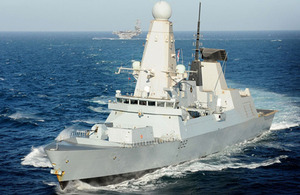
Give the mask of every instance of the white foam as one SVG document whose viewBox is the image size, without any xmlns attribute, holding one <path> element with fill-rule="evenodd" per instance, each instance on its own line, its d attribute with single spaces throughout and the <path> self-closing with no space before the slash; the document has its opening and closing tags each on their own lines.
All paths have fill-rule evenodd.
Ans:
<svg viewBox="0 0 300 195">
<path fill-rule="evenodd" d="M 41 98 L 49 97 L 45 94 L 38 94 L 37 96 Z"/>
<path fill-rule="evenodd" d="M 105 123 L 101 120 L 96 118 L 92 119 L 82 119 L 74 120 L 71 122 L 76 123 L 81 123 L 92 124 L 101 123 Z"/>
<path fill-rule="evenodd" d="M 24 165 L 28 165 L 36 167 L 52 167 L 51 163 L 50 162 L 47 157 L 46 153 L 44 151 L 44 146 L 41 146 L 37 147 L 33 147 L 31 148 L 31 152 L 23 158 L 21 164 Z"/>
<path fill-rule="evenodd" d="M 281 42 L 283 40 L 277 39 L 273 40 L 270 41 L 272 42 Z"/>
<path fill-rule="evenodd" d="M 219 171 L 230 168 L 231 169 L 237 169 L 242 168 L 251 169 L 255 169 L 261 167 L 269 166 L 274 164 L 277 163 L 281 163 L 280 159 L 284 159 L 288 157 L 285 155 L 281 155 L 281 156 L 259 162 L 255 162 L 253 161 L 249 163 L 242 162 L 238 162 L 241 160 L 237 159 L 228 157 L 221 158 L 220 161 L 215 161 L 218 163 L 209 164 L 201 162 L 201 160 L 197 162 L 195 162 L 189 166 L 182 169 L 183 171 L 182 175 L 183 174 L 187 172 L 209 171 Z"/>
<path fill-rule="evenodd" d="M 44 181 L 43 183 L 49 186 L 58 186 L 58 182 L 48 182 Z"/>
<path fill-rule="evenodd" d="M 93 111 L 95 112 L 102 113 L 109 113 L 110 111 L 106 109 L 105 109 L 102 107 L 97 107 L 89 106 L 88 108 Z"/>
<path fill-rule="evenodd" d="M 296 123 L 283 121 L 278 123 L 273 123 L 271 127 L 271 130 L 279 130 L 286 129 L 299 126 L 299 123 Z"/>
<path fill-rule="evenodd" d="M 115 97 L 107 96 L 98 96 L 100 97 L 95 97 L 89 100 L 87 100 L 87 101 L 103 105 L 107 105 L 109 100 L 114 98 Z"/>
<path fill-rule="evenodd" d="M 42 122 L 44 122 L 44 120 L 39 117 L 35 116 L 34 114 L 21 112 L 19 111 L 17 111 L 17 112 L 8 116 L 10 118 L 16 120 L 20 120 L 24 119 L 37 121 Z"/>
<path fill-rule="evenodd" d="M 88 108 L 93 111 L 96 112 L 101 112 L 99 113 L 103 112 L 103 108 L 101 107 L 97 107 L 89 106 Z"/>
<path fill-rule="evenodd" d="M 108 104 L 107 103 L 107 101 L 105 100 L 95 100 L 92 102 L 104 105 Z"/>
</svg>

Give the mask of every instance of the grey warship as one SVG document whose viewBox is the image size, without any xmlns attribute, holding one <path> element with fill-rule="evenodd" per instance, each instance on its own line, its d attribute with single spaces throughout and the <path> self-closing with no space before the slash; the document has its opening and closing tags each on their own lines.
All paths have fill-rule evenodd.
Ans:
<svg viewBox="0 0 300 195">
<path fill-rule="evenodd" d="M 56 175 L 63 189 L 70 180 L 86 180 L 96 178 L 117 177 L 121 175 L 139 173 L 200 158 L 222 150 L 227 146 L 251 139 L 270 129 L 276 110 L 256 109 L 249 88 L 243 90 L 228 88 L 222 69 L 221 63 L 227 60 L 226 50 L 220 49 L 199 48 L 199 33 L 200 19 L 198 19 L 198 25 L 195 58 L 189 71 L 183 64 L 177 64 L 175 50 L 175 41 L 173 31 L 173 24 L 169 20 L 172 12 L 169 4 L 164 1 L 159 1 L 153 6 L 152 13 L 154 18 L 151 22 L 145 45 L 142 61 L 134 61 L 131 68 L 120 67 L 118 73 L 125 70 L 131 72 L 137 81 L 133 95 L 123 95 L 120 89 L 116 91 L 115 100 L 108 102 L 108 107 L 111 111 L 104 124 L 95 124 L 90 130 L 73 132 L 71 137 L 62 139 L 47 145 L 44 149 L 52 165 L 51 173 Z"/>
</svg>

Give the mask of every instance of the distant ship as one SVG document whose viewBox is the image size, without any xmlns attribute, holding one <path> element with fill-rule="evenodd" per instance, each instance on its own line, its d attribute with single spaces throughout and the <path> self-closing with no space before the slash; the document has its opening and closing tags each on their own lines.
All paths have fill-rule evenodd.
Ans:
<svg viewBox="0 0 300 195">
<path fill-rule="evenodd" d="M 125 31 L 115 31 L 112 33 L 118 35 L 120 39 L 131 39 L 136 36 L 140 35 L 142 31 L 141 30 L 140 25 L 140 21 L 138 20 L 136 21 L 135 30 L 133 31 L 129 31 L 131 30 Z"/>
<path fill-rule="evenodd" d="M 108 103 L 108 107 L 111 111 L 104 124 L 95 124 L 90 130 L 82 131 L 74 131 L 71 137 L 53 142 L 45 147 L 45 151 L 53 166 L 51 172 L 56 175 L 62 189 L 66 186 L 69 180 L 82 180 L 88 182 L 93 180 L 100 181 L 113 181 L 121 177 L 134 176 L 163 167 L 169 166 L 200 158 L 222 150 L 226 147 L 255 137 L 270 129 L 276 110 L 256 109 L 249 89 L 242 90 L 228 88 L 220 61 L 227 62 L 227 54 L 224 49 L 199 48 L 200 26 L 200 10 L 199 14 L 195 58 L 189 71 L 183 64 L 177 64 L 173 26 L 169 19 L 172 13 L 170 5 L 164 1 L 159 1 L 154 6 L 152 12 L 154 18 L 151 22 L 144 49 L 142 61 L 134 61 L 131 68 L 120 67 L 118 74 L 123 70 L 130 71 L 137 80 L 134 95 L 122 94 L 120 90 L 116 91 L 115 100 Z M 138 28 L 135 32 L 124 33 L 120 38 L 130 38 L 140 32 Z M 246 72 L 239 75 L 242 76 L 250 73 Z"/>
</svg>

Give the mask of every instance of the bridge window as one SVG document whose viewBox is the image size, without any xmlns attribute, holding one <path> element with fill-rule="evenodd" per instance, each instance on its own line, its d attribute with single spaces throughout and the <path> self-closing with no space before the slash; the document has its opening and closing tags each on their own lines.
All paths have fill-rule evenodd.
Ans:
<svg viewBox="0 0 300 195">
<path fill-rule="evenodd" d="M 160 107 L 164 107 L 165 106 L 165 102 L 157 102 L 157 106 Z"/>
<path fill-rule="evenodd" d="M 166 107 L 173 107 L 173 102 L 166 102 Z"/>
<path fill-rule="evenodd" d="M 131 100 L 131 104 L 138 104 L 138 100 Z"/>
<path fill-rule="evenodd" d="M 147 100 L 143 100 L 127 98 L 116 98 L 117 103 L 129 104 L 136 105 L 151 106 L 155 107 L 155 106 L 159 107 L 176 108 L 178 109 L 178 102 L 174 103 L 176 102 L 163 101 Z"/>
<path fill-rule="evenodd" d="M 146 105 L 146 101 L 144 100 L 140 100 L 139 103 L 141 105 Z"/>
<path fill-rule="evenodd" d="M 155 106 L 155 101 L 148 101 L 148 106 Z"/>
</svg>

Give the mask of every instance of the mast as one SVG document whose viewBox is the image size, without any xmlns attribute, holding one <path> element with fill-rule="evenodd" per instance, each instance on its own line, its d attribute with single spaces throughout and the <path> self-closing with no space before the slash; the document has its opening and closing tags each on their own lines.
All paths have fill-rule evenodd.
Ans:
<svg viewBox="0 0 300 195">
<path fill-rule="evenodd" d="M 201 6 L 201 2 L 199 2 L 199 13 L 198 17 L 197 32 L 196 44 L 195 55 L 195 60 L 199 60 L 199 56 L 200 48 L 199 50 L 200 42 L 200 20 Z"/>
<path fill-rule="evenodd" d="M 202 86 L 202 75 L 201 66 L 201 62 L 199 58 L 200 48 L 200 20 L 201 6 L 201 2 L 199 2 L 199 11 L 197 27 L 196 47 L 195 52 L 195 58 L 191 65 L 191 71 L 196 71 L 190 73 L 189 80 L 193 80 L 196 81 L 196 85 L 198 86 Z"/>
</svg>

